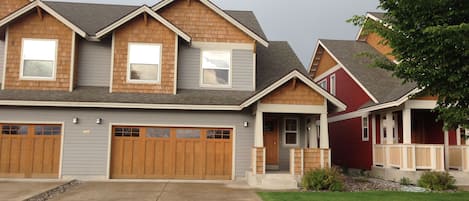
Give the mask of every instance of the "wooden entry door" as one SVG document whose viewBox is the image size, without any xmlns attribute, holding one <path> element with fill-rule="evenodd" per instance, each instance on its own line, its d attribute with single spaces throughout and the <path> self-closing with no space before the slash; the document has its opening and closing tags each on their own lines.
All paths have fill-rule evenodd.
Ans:
<svg viewBox="0 0 469 201">
<path fill-rule="evenodd" d="M 60 159 L 61 142 L 62 132 L 61 125 L 36 125 L 4 124 L 0 126 L 1 130 L 0 137 L 0 177 L 13 178 L 58 178 Z"/>
<path fill-rule="evenodd" d="M 264 127 L 263 125 L 264 130 L 263 134 L 264 144 L 266 151 L 266 165 L 278 165 L 279 163 L 279 148 L 278 141 L 279 143 L 278 120 L 276 119 L 271 118 L 267 118 L 265 119 L 264 120 Z"/>
</svg>

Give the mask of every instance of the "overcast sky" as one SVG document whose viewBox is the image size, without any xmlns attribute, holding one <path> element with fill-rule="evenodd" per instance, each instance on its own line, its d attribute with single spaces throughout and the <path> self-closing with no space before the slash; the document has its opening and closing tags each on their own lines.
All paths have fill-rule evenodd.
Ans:
<svg viewBox="0 0 469 201">
<path fill-rule="evenodd" d="M 249 10 L 254 11 L 269 40 L 274 41 L 278 40 L 283 41 L 288 41 L 295 51 L 305 66 L 309 65 L 310 58 L 319 38 L 330 39 L 354 39 L 359 29 L 344 21 L 357 14 L 364 14 L 368 11 L 377 11 L 377 8 L 379 0 L 211 0 L 217 5 L 223 9 L 236 10 Z M 56 1 L 69 2 L 104 3 L 138 5 L 146 4 L 153 5 L 160 0 L 58 0 Z"/>
</svg>

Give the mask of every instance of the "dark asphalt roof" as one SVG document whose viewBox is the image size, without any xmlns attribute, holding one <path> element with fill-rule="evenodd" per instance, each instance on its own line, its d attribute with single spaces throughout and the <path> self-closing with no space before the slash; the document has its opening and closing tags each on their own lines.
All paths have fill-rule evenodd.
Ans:
<svg viewBox="0 0 469 201">
<path fill-rule="evenodd" d="M 321 41 L 324 45 L 350 72 L 378 101 L 380 104 L 394 101 L 402 97 L 417 87 L 416 83 L 407 83 L 403 84 L 403 80 L 397 78 L 392 75 L 392 72 L 376 67 L 372 66 L 376 57 L 381 57 L 385 60 L 385 57 L 379 53 L 372 47 L 365 42 L 346 40 L 327 40 L 321 39 Z"/>
<path fill-rule="evenodd" d="M 384 19 L 384 15 L 387 13 L 384 12 L 369 12 L 367 13 L 381 20 Z"/>
<path fill-rule="evenodd" d="M 0 91 L 0 100 L 48 101 L 67 102 L 82 102 L 125 103 L 158 104 L 176 104 L 199 105 L 239 105 L 274 82 L 278 80 L 294 70 L 297 70 L 307 76 L 307 72 L 288 43 L 283 41 L 271 41 L 268 48 L 259 45 L 257 49 L 257 91 L 234 91 L 212 90 L 187 90 L 183 89 L 179 90 L 176 95 L 153 94 L 121 93 L 109 93 L 109 88 L 105 87 L 78 87 L 72 92 L 48 91 L 26 90 L 4 90 Z"/>
<path fill-rule="evenodd" d="M 92 36 L 102 29 L 130 13 L 140 7 L 138 6 L 119 5 L 103 4 L 76 3 L 66 2 L 59 2 L 43 1 L 51 8 L 68 20 L 80 28 L 88 34 Z M 232 17 L 262 38 L 267 39 L 256 17 L 252 11 L 237 11 L 225 10 L 226 13 Z"/>
</svg>

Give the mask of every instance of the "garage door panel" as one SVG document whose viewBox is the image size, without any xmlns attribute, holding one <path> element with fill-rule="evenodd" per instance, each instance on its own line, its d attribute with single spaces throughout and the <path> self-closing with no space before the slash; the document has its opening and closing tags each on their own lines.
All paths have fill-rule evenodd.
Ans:
<svg viewBox="0 0 469 201">
<path fill-rule="evenodd" d="M 229 135 L 227 139 L 212 139 L 208 140 L 206 135 L 207 129 L 195 128 L 166 128 L 144 127 L 134 127 L 140 129 L 142 135 L 137 138 L 126 137 L 113 135 L 111 159 L 111 178 L 119 178 L 168 179 L 231 179 L 231 140 Z M 125 127 L 115 126 L 112 131 L 123 130 Z M 136 140 L 142 145 L 137 147 L 135 143 L 128 143 Z M 133 153 L 121 153 L 120 146 L 125 150 Z M 132 144 L 135 147 L 131 149 L 127 148 Z M 231 129 L 224 129 L 230 131 L 228 134 L 231 134 Z M 229 149 L 224 146 L 230 146 Z M 229 164 L 225 164 L 228 160 Z M 117 162 L 122 160 L 122 163 Z"/>
</svg>

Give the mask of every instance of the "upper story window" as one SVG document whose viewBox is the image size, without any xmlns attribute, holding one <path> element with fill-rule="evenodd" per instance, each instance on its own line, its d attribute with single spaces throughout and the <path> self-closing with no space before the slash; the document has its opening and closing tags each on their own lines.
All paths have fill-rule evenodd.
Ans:
<svg viewBox="0 0 469 201">
<path fill-rule="evenodd" d="M 323 89 L 327 90 L 327 79 L 322 80 L 320 83 L 319 81 L 319 87 L 320 85 Z"/>
<path fill-rule="evenodd" d="M 51 80 L 55 79 L 55 74 L 57 62 L 57 40 L 43 39 L 23 39 L 22 44 L 22 56 L 20 72 L 20 78 L 25 79 Z"/>
<path fill-rule="evenodd" d="M 222 50 L 202 50 L 202 60 L 201 64 L 202 72 L 201 81 L 201 85 L 207 87 L 229 87 L 231 84 L 231 51 L 227 50 L 226 51 Z"/>
<path fill-rule="evenodd" d="M 128 82 L 145 83 L 160 83 L 162 52 L 162 48 L 161 44 L 135 43 L 129 43 L 128 52 L 128 65 L 127 80 Z"/>
<path fill-rule="evenodd" d="M 330 76 L 330 92 L 332 95 L 336 95 L 336 75 L 334 74 Z"/>
</svg>

